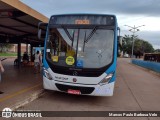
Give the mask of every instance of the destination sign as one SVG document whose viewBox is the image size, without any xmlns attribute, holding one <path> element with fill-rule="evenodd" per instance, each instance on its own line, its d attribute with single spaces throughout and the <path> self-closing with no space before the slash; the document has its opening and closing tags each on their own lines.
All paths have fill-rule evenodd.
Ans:
<svg viewBox="0 0 160 120">
<path fill-rule="evenodd" d="M 78 25 L 115 25 L 115 21 L 116 21 L 114 16 L 108 15 L 59 15 L 55 16 L 52 16 L 49 23 L 51 25 L 75 25 L 73 24 Z"/>
</svg>

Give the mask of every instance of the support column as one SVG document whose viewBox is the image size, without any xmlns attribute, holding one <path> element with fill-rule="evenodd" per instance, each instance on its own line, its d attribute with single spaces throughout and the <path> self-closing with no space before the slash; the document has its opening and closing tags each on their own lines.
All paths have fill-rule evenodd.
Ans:
<svg viewBox="0 0 160 120">
<path fill-rule="evenodd" d="M 28 48 L 28 44 L 26 44 L 26 49 L 27 55 L 29 53 Z"/>
<path fill-rule="evenodd" d="M 20 67 L 21 61 L 21 43 L 19 41 L 18 46 L 18 67 Z"/>
<path fill-rule="evenodd" d="M 33 45 L 31 43 L 30 48 L 30 52 L 31 58 L 31 62 L 35 62 L 33 60 Z"/>
</svg>

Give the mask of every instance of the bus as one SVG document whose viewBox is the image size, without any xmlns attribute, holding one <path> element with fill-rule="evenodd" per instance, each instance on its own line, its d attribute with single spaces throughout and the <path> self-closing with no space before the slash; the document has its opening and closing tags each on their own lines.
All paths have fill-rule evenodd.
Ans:
<svg viewBox="0 0 160 120">
<path fill-rule="evenodd" d="M 81 95 L 102 96 L 112 96 L 113 94 L 116 77 L 116 67 L 117 55 L 118 33 L 118 29 L 116 17 L 115 15 L 93 14 L 66 14 L 62 15 L 54 15 L 50 17 L 49 23 L 44 25 L 47 25 L 46 29 L 44 49 L 43 62 L 43 83 L 44 89 L 65 92 L 65 93 Z M 39 31 L 38 36 L 41 37 L 41 28 L 44 24 L 39 24 Z"/>
</svg>

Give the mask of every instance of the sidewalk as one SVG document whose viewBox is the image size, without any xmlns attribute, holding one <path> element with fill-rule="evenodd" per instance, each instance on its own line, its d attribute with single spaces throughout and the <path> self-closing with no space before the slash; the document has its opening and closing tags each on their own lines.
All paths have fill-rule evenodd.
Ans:
<svg viewBox="0 0 160 120">
<path fill-rule="evenodd" d="M 134 97 L 136 101 L 141 109 L 141 111 L 160 111 L 160 98 L 159 94 L 160 90 L 160 78 L 159 76 L 152 73 L 147 70 L 140 68 L 140 67 L 130 63 L 126 61 L 128 61 L 128 59 L 120 58 L 122 59 L 118 59 L 118 65 L 117 74 L 122 77 L 122 79 L 126 84 L 131 93 Z M 131 103 L 130 101 L 129 103 Z"/>
<path fill-rule="evenodd" d="M 0 84 L 0 91 L 5 92 L 2 94 L 0 94 L 0 110 L 1 110 L 6 107 L 15 108 L 19 105 L 20 107 L 20 104 L 23 104 L 28 101 L 33 100 L 33 98 L 39 97 L 38 96 L 39 94 L 43 92 L 42 81 L 42 74 L 34 74 L 33 70 L 33 66 L 23 66 L 19 68 L 13 65 L 14 61 L 15 58 L 8 58 L 1 63 L 4 65 L 5 71 L 2 75 L 2 81 Z"/>
</svg>

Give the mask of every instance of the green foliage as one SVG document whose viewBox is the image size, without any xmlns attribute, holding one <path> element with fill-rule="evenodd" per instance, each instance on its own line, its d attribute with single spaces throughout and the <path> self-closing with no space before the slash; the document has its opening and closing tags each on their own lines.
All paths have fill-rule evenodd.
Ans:
<svg viewBox="0 0 160 120">
<path fill-rule="evenodd" d="M 152 45 L 148 42 L 144 40 L 137 38 L 139 37 L 126 35 L 123 37 L 123 44 L 122 48 L 123 52 L 131 55 L 132 53 L 132 45 L 133 37 L 135 42 L 134 43 L 134 52 L 133 50 L 134 54 L 133 52 L 134 55 L 138 52 L 142 54 L 145 53 L 150 53 L 154 52 L 154 49 Z"/>
<path fill-rule="evenodd" d="M 9 48 L 10 49 L 13 45 L 12 44 L 4 43 L 0 43 L 0 52 L 7 52 Z"/>
<path fill-rule="evenodd" d="M 17 53 L 0 53 L 0 56 L 6 57 L 9 56 L 17 56 Z"/>
<path fill-rule="evenodd" d="M 160 49 L 156 49 L 155 52 L 156 53 L 160 53 Z"/>
<path fill-rule="evenodd" d="M 129 54 L 131 54 L 132 50 L 132 39 L 129 35 L 125 35 L 123 38 L 122 49 L 123 52 Z"/>
</svg>

